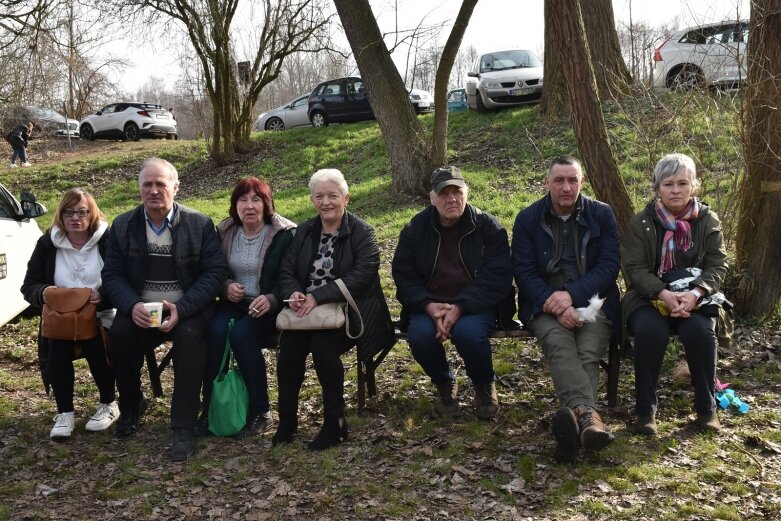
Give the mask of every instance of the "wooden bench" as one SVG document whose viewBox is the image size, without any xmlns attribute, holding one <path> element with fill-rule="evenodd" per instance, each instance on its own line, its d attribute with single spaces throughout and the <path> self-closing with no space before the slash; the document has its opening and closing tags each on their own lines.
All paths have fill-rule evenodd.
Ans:
<svg viewBox="0 0 781 521">
<path fill-rule="evenodd" d="M 358 410 L 362 411 L 365 407 L 367 397 L 372 397 L 377 395 L 376 371 L 393 347 L 380 352 L 366 361 L 359 360 L 356 349 L 357 367 L 357 390 Z M 614 407 L 617 403 L 617 399 L 621 352 L 621 346 L 616 342 L 611 342 L 607 360 L 601 360 L 600 365 L 607 375 L 607 389 L 608 407 Z M 146 359 L 152 391 L 155 397 L 161 397 L 163 393 L 160 379 L 160 375 L 170 363 L 173 354 L 170 348 L 158 364 L 155 353 L 155 349 L 151 349 L 146 352 Z M 532 335 L 518 325 L 516 328 L 504 330 L 495 330 L 488 338 L 495 339 L 515 338 L 520 339 L 534 339 Z M 395 336 L 397 340 L 408 340 L 405 332 L 401 331 L 399 321 L 394 321 Z M 262 348 L 276 350 L 278 346 L 265 346 Z"/>
</svg>

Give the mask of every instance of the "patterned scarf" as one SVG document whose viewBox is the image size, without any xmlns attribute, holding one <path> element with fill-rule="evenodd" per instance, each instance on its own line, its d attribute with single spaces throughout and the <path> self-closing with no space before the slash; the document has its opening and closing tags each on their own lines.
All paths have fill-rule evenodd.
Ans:
<svg viewBox="0 0 781 521">
<path fill-rule="evenodd" d="M 687 206 L 676 215 L 672 214 L 658 198 L 655 204 L 656 213 L 665 231 L 662 243 L 661 262 L 658 273 L 660 277 L 675 266 L 675 254 L 677 250 L 686 251 L 693 245 L 691 234 L 691 222 L 698 216 L 700 209 L 700 204 L 693 196 Z"/>
</svg>

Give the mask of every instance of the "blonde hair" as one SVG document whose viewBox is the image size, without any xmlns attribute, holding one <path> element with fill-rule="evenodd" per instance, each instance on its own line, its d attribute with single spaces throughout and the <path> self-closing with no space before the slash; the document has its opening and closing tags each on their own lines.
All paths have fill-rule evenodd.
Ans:
<svg viewBox="0 0 781 521">
<path fill-rule="evenodd" d="M 90 236 L 98 229 L 101 220 L 105 220 L 105 216 L 99 208 L 92 195 L 81 188 L 75 187 L 65 191 L 58 205 L 57 210 L 54 216 L 53 223 L 64 232 L 66 231 L 65 224 L 62 216 L 62 212 L 72 206 L 76 205 L 83 199 L 90 213 L 88 217 L 88 222 L 87 226 Z"/>
</svg>

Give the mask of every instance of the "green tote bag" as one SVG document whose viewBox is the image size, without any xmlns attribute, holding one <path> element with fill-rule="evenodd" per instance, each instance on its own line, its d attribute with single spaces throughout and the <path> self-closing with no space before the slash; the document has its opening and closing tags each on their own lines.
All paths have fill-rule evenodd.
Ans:
<svg viewBox="0 0 781 521">
<path fill-rule="evenodd" d="M 231 436 L 239 432 L 245 425 L 247 417 L 249 401 L 248 392 L 242 376 L 235 362 L 230 345 L 229 334 L 236 320 L 230 319 L 228 327 L 228 334 L 226 338 L 225 349 L 220 368 L 220 372 L 214 380 L 211 399 L 208 414 L 208 423 L 209 429 L 215 436 Z"/>
</svg>

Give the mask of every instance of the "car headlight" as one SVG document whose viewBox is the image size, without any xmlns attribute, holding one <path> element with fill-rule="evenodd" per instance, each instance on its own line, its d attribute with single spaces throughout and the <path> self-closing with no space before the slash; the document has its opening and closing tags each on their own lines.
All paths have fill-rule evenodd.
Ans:
<svg viewBox="0 0 781 521">
<path fill-rule="evenodd" d="M 496 89 L 501 88 L 501 84 L 497 81 L 486 81 L 483 83 L 483 87 L 491 89 Z"/>
</svg>

